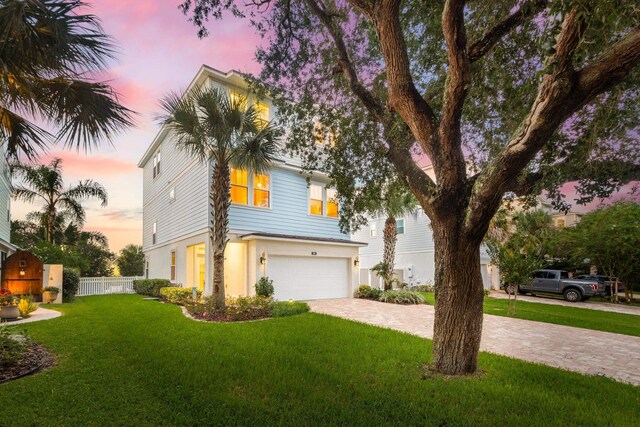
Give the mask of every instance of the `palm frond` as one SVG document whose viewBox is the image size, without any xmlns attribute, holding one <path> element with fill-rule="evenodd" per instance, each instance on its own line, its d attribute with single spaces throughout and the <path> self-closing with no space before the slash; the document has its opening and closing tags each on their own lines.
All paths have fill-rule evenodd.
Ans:
<svg viewBox="0 0 640 427">
<path fill-rule="evenodd" d="M 25 201 L 23 202 L 32 203 L 37 197 L 41 196 L 37 192 L 21 186 L 14 186 L 12 196 L 16 200 Z"/>
<path fill-rule="evenodd" d="M 29 161 L 37 158 L 39 152 L 46 152 L 48 146 L 53 138 L 47 131 L 30 122 L 19 115 L 0 105 L 0 140 L 5 141 L 5 152 L 8 159 L 17 160 L 22 156 L 26 157 Z"/>
<path fill-rule="evenodd" d="M 252 171 L 259 174 L 263 174 L 268 171 L 272 162 L 277 159 L 279 148 L 276 139 L 276 130 L 270 126 L 266 126 L 255 134 L 250 134 L 238 135 L 236 142 L 234 145 L 230 162 L 235 167 Z"/>
<path fill-rule="evenodd" d="M 108 197 L 106 189 L 100 184 L 91 180 L 84 180 L 77 185 L 60 194 L 59 201 L 66 203 L 69 201 L 75 202 L 83 199 L 96 198 L 100 200 L 103 207 L 107 205 Z"/>
<path fill-rule="evenodd" d="M 65 219 L 72 221 L 76 223 L 80 226 L 84 224 L 86 218 L 86 214 L 85 210 L 78 200 L 70 198 L 61 198 L 57 201 L 59 201 L 60 210 Z"/>
</svg>

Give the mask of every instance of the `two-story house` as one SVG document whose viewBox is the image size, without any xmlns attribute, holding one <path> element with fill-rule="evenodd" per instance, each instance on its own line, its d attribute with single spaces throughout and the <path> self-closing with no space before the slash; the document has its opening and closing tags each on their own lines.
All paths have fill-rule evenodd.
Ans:
<svg viewBox="0 0 640 427">
<path fill-rule="evenodd" d="M 266 275 L 274 281 L 275 297 L 281 300 L 298 300 L 349 297 L 358 283 L 358 244 L 340 231 L 338 223 L 339 208 L 335 191 L 327 187 L 328 179 L 316 174 L 310 177 L 310 185 L 296 160 L 283 154 L 265 176 L 246 170 L 231 169 L 231 191 L 232 205 L 230 209 L 228 242 L 225 254 L 225 290 L 228 295 L 253 295 L 255 281 Z M 163 126 L 138 164 L 143 170 L 143 245 L 146 258 L 145 275 L 150 278 L 165 278 L 188 287 L 195 287 L 210 295 L 212 290 L 213 271 L 209 227 L 212 214 L 209 201 L 212 165 L 198 160 L 176 147 L 173 135 Z M 258 99 L 247 91 L 247 83 L 240 73 L 233 71 L 225 73 L 203 65 L 187 90 L 204 85 L 214 85 L 229 90 L 231 96 L 238 93 L 248 97 L 248 102 L 254 103 L 263 120 L 272 120 L 277 112 L 269 99 Z"/>
</svg>

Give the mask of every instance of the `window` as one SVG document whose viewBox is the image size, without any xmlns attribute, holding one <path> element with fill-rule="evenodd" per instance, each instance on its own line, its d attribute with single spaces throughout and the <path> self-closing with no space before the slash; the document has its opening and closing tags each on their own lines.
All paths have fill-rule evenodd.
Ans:
<svg viewBox="0 0 640 427">
<path fill-rule="evenodd" d="M 231 168 L 231 201 L 234 203 L 248 205 L 248 174 L 246 170 Z"/>
<path fill-rule="evenodd" d="M 160 174 L 161 154 L 162 153 L 158 152 L 154 155 L 153 160 L 153 178 L 155 178 Z"/>
<path fill-rule="evenodd" d="M 404 219 L 398 219 L 396 223 L 396 228 L 398 236 L 399 235 L 404 234 L 405 231 L 404 226 Z"/>
<path fill-rule="evenodd" d="M 561 271 L 560 274 L 560 278 L 563 279 L 569 279 L 570 277 L 569 278 L 569 273 L 565 271 Z M 555 279 L 555 274 L 554 277 Z"/>
<path fill-rule="evenodd" d="M 256 123 L 259 129 L 265 128 L 269 121 L 269 106 L 266 104 L 261 102 L 257 102 L 254 107 L 256 115 Z"/>
<path fill-rule="evenodd" d="M 149 277 L 149 263 L 150 262 L 146 261 L 145 266 L 145 278 L 148 279 Z"/>
<path fill-rule="evenodd" d="M 175 282 L 176 278 L 176 251 L 174 250 L 172 251 L 171 252 L 171 261 L 170 276 L 170 280 Z"/>
<path fill-rule="evenodd" d="M 156 244 L 157 228 L 157 224 L 155 221 L 153 224 L 152 242 L 152 244 Z"/>
<path fill-rule="evenodd" d="M 246 109 L 246 97 L 241 94 L 238 92 L 231 90 L 229 92 L 229 99 L 231 104 L 234 105 L 238 105 L 242 107 L 244 104 L 243 110 Z"/>
<path fill-rule="evenodd" d="M 338 217 L 339 206 L 338 202 L 337 191 L 334 189 L 326 189 L 327 199 L 327 211 L 326 215 L 330 217 Z"/>
<path fill-rule="evenodd" d="M 323 215 L 323 187 L 313 183 L 310 187 L 310 214 L 315 215 Z"/>
<path fill-rule="evenodd" d="M 557 228 L 561 228 L 565 226 L 565 219 L 561 218 L 557 218 L 559 219 L 556 219 L 555 224 Z"/>
<path fill-rule="evenodd" d="M 253 176 L 253 202 L 254 206 L 263 207 L 270 207 L 270 179 L 269 175 L 255 174 Z"/>
<path fill-rule="evenodd" d="M 376 237 L 377 235 L 377 224 L 374 222 L 370 224 L 370 237 Z"/>
<path fill-rule="evenodd" d="M 175 201 L 175 187 L 171 187 L 169 193 L 169 198 L 171 202 Z"/>
<path fill-rule="evenodd" d="M 315 122 L 313 127 L 314 137 L 314 141 L 316 144 L 323 145 L 325 144 L 325 138 L 323 125 L 319 122 Z"/>
</svg>

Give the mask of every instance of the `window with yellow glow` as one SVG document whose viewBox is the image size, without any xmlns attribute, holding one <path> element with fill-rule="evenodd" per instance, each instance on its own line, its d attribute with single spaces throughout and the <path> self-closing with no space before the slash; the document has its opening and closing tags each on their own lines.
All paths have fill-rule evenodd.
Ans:
<svg viewBox="0 0 640 427">
<path fill-rule="evenodd" d="M 248 174 L 246 170 L 232 168 L 230 173 L 231 183 L 231 202 L 239 204 L 248 204 Z"/>
<path fill-rule="evenodd" d="M 315 128 L 313 130 L 314 134 L 314 142 L 319 145 L 324 145 L 325 143 L 325 137 L 323 125 L 319 122 L 315 122 L 313 127 Z"/>
<path fill-rule="evenodd" d="M 171 251 L 171 262 L 170 279 L 171 281 L 175 281 L 176 279 L 176 253 L 175 251 Z"/>
<path fill-rule="evenodd" d="M 338 217 L 338 213 L 339 207 L 338 202 L 337 191 L 334 189 L 327 189 L 327 210 L 326 215 L 330 217 Z"/>
<path fill-rule="evenodd" d="M 270 180 L 268 175 L 254 174 L 253 187 L 253 200 L 254 206 L 263 207 L 270 207 Z"/>
<path fill-rule="evenodd" d="M 313 184 L 310 187 L 310 214 L 315 215 L 323 215 L 323 201 L 322 196 L 323 190 L 322 186 Z"/>
<path fill-rule="evenodd" d="M 269 107 L 266 103 L 257 102 L 254 107 L 256 115 L 256 121 L 257 126 L 261 129 L 267 125 L 269 121 Z"/>
<path fill-rule="evenodd" d="M 231 90 L 229 92 L 229 99 L 231 103 L 231 105 L 237 105 L 241 106 L 241 109 L 244 110 L 246 109 L 247 103 L 246 97 L 241 94 L 241 93 Z"/>
</svg>

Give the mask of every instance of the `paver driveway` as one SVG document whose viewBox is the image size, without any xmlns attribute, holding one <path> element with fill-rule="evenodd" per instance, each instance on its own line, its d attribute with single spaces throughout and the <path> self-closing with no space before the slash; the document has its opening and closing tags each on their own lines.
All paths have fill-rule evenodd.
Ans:
<svg viewBox="0 0 640 427">
<path fill-rule="evenodd" d="M 640 385 L 640 337 L 636 337 L 605 332 L 484 314 L 484 319 L 481 350 L 592 375 L 603 375 L 625 382 Z M 413 334 L 425 338 L 433 338 L 434 307 L 429 305 L 403 306 L 353 298 L 334 300 L 320 300 L 308 302 L 312 311 L 340 317 Z"/>
</svg>

